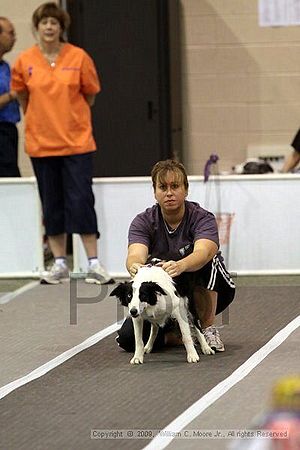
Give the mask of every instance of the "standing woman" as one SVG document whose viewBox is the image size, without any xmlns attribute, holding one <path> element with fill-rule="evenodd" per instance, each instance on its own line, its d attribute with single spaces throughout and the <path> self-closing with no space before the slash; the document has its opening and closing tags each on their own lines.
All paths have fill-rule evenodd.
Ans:
<svg viewBox="0 0 300 450">
<path fill-rule="evenodd" d="M 82 49 L 65 42 L 64 34 L 70 23 L 69 15 L 54 2 L 47 2 L 38 7 L 32 15 L 32 24 L 38 43 L 19 55 L 12 70 L 12 87 L 18 94 L 18 98 L 25 115 L 25 143 L 26 151 L 30 156 L 37 181 L 42 204 L 46 232 L 51 250 L 55 258 L 55 262 L 50 271 L 43 273 L 43 281 L 52 284 L 56 284 L 69 275 L 66 259 L 66 234 L 80 233 L 89 262 L 88 274 L 85 282 L 103 284 L 111 281 L 110 276 L 100 264 L 97 255 L 97 240 L 99 236 L 92 189 L 92 154 L 97 149 L 92 132 L 90 107 L 94 104 L 95 96 L 101 89 L 94 63 L 88 54 Z"/>
</svg>

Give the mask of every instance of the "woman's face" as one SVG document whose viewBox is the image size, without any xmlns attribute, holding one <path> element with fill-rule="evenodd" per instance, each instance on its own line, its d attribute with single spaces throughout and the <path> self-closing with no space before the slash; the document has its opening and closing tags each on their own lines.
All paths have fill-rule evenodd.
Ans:
<svg viewBox="0 0 300 450">
<path fill-rule="evenodd" d="M 59 43 L 62 30 L 59 22 L 56 18 L 52 17 L 44 17 L 46 18 L 42 18 L 38 24 L 37 30 L 40 41 L 44 43 Z"/>
<path fill-rule="evenodd" d="M 187 191 L 184 185 L 182 178 L 176 172 L 168 171 L 163 181 L 156 180 L 155 194 L 155 198 L 159 204 L 163 212 L 170 213 L 174 212 L 175 213 L 182 208 L 184 202 L 187 195 Z"/>
</svg>

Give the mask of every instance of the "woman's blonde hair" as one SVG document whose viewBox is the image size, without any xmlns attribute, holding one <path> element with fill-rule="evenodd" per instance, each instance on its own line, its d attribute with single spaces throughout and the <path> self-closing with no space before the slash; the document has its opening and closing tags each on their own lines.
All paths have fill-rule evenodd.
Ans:
<svg viewBox="0 0 300 450">
<path fill-rule="evenodd" d="M 156 189 L 156 181 L 163 183 L 168 172 L 173 172 L 178 175 L 178 176 L 183 183 L 186 190 L 188 190 L 189 185 L 185 168 L 183 164 L 175 160 L 167 159 L 168 160 L 158 161 L 153 167 L 151 173 L 152 182 L 154 190 Z"/>
</svg>

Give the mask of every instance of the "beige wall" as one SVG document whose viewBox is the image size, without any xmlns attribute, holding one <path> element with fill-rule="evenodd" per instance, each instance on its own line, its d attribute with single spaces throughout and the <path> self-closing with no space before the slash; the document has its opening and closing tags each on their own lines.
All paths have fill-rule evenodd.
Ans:
<svg viewBox="0 0 300 450">
<path fill-rule="evenodd" d="M 180 0 L 181 10 L 182 69 L 183 131 L 184 160 L 191 174 L 200 174 L 206 159 L 214 152 L 219 154 L 221 170 L 229 170 L 231 166 L 245 159 L 247 146 L 261 144 L 289 144 L 300 124 L 300 27 L 270 28 L 262 28 L 258 27 L 257 0 Z"/>
<path fill-rule="evenodd" d="M 180 0 L 180 29 L 182 70 L 183 157 L 190 174 L 201 174 L 205 162 L 211 153 L 219 153 L 221 170 L 230 170 L 231 166 L 245 159 L 247 146 L 259 144 L 288 144 L 299 126 L 300 104 L 300 27 L 272 28 L 262 28 L 258 27 L 257 4 L 258 0 Z M 33 10 L 42 2 L 33 0 L 1 0 L 1 14 L 8 16 L 15 24 L 18 36 L 17 46 L 7 57 L 12 63 L 18 52 L 34 42 L 30 28 L 30 21 Z M 31 175 L 30 165 L 23 151 L 22 131 L 21 133 L 20 154 L 22 175 Z"/>
</svg>

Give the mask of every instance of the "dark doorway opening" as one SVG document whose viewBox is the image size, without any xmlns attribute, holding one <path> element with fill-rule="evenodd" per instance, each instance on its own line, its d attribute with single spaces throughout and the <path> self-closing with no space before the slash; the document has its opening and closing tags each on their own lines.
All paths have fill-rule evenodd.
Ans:
<svg viewBox="0 0 300 450">
<path fill-rule="evenodd" d="M 98 96 L 92 110 L 94 134 L 99 150 L 95 153 L 94 176 L 136 176 L 149 175 L 151 168 L 156 161 L 174 156 L 172 140 L 170 80 L 170 50 L 169 5 L 167 0 L 67 0 L 67 8 L 72 20 L 69 32 L 69 41 L 85 49 L 95 61 L 102 85 L 102 91 Z"/>
</svg>

